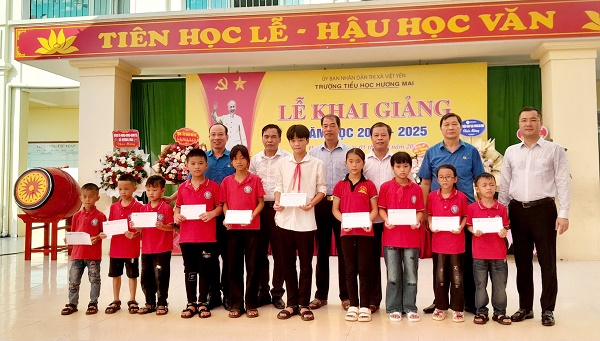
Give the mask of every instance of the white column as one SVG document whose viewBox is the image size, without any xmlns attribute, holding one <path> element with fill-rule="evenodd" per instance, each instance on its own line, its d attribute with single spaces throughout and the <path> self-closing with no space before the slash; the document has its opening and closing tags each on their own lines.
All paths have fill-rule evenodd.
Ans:
<svg viewBox="0 0 600 341">
<path fill-rule="evenodd" d="M 130 91 L 132 75 L 139 74 L 140 70 L 118 59 L 71 61 L 70 65 L 79 69 L 80 82 L 79 119 L 79 166 L 78 181 L 80 185 L 90 182 L 98 183 L 97 178 L 94 172 L 99 166 L 99 161 L 102 156 L 113 150 L 112 131 L 120 129 L 128 129 L 130 122 Z M 106 205 L 110 204 L 110 198 L 101 195 L 101 200 L 98 204 L 98 209 L 103 210 Z"/>
<path fill-rule="evenodd" d="M 543 123 L 549 130 L 551 139 L 566 148 L 571 174 L 571 195 L 570 228 L 565 234 L 558 236 L 557 247 L 557 258 L 568 260 L 600 260 L 600 230 L 597 225 L 600 220 L 600 194 L 599 157 L 597 127 L 596 64 L 597 50 L 600 46 L 600 41 L 587 41 L 585 42 L 553 43 L 544 43 L 532 54 L 532 58 L 540 60 L 542 83 L 542 105 Z"/>
</svg>

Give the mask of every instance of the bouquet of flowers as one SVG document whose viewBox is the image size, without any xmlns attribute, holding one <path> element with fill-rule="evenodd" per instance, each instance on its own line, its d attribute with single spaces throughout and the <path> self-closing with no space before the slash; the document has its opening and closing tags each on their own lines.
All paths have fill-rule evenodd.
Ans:
<svg viewBox="0 0 600 341">
<path fill-rule="evenodd" d="M 95 171 L 99 179 L 101 191 L 112 197 L 119 197 L 117 186 L 119 177 L 123 174 L 131 174 L 137 182 L 137 188 L 133 195 L 138 196 L 143 195 L 145 182 L 151 171 L 148 160 L 149 155 L 138 149 L 123 150 L 117 149 L 100 159 L 100 168 Z"/>
<path fill-rule="evenodd" d="M 481 141 L 480 144 L 475 146 L 479 152 L 481 159 L 483 163 L 485 172 L 492 174 L 496 178 L 496 182 L 499 187 L 501 178 L 500 177 L 502 165 L 503 157 L 495 148 L 495 139 L 490 139 L 486 141 Z"/>
<path fill-rule="evenodd" d="M 189 146 L 185 146 L 175 143 L 173 143 L 164 148 L 153 167 L 154 171 L 164 177 L 168 181 L 178 184 L 182 183 L 187 179 L 188 171 L 185 165 L 186 158 L 189 151 L 195 148 L 201 148 L 206 151 L 206 147 L 203 143 L 202 145 L 194 144 Z"/>
</svg>

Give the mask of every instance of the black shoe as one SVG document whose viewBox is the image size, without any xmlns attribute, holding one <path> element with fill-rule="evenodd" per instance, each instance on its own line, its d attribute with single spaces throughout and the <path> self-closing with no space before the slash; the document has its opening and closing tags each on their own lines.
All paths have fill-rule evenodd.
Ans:
<svg viewBox="0 0 600 341">
<path fill-rule="evenodd" d="M 553 315 L 553 311 L 548 310 L 544 310 L 542 314 L 542 325 L 547 326 L 552 326 L 555 324 L 555 320 Z"/>
<path fill-rule="evenodd" d="M 518 311 L 514 313 L 511 317 L 511 320 L 514 322 L 520 322 L 526 319 L 532 319 L 534 316 L 533 310 L 527 311 L 523 309 L 519 309 Z"/>
<path fill-rule="evenodd" d="M 232 305 L 231 301 L 228 296 L 223 296 L 223 302 L 222 304 L 225 310 L 230 311 L 232 309 Z"/>
<path fill-rule="evenodd" d="M 260 307 L 271 304 L 272 302 L 271 297 L 267 295 L 263 296 L 259 296 L 258 301 L 258 306 Z"/>
<path fill-rule="evenodd" d="M 272 299 L 272 303 L 274 307 L 274 308 L 279 309 L 283 309 L 286 307 L 285 303 L 282 299 L 281 297 L 273 297 Z"/>
<path fill-rule="evenodd" d="M 434 303 L 429 306 L 423 309 L 423 312 L 426 314 L 432 314 L 435 310 L 435 303 Z"/>
<path fill-rule="evenodd" d="M 469 307 L 465 306 L 464 309 L 464 311 L 469 313 L 474 314 L 476 313 L 476 309 L 473 307 Z"/>
<path fill-rule="evenodd" d="M 221 299 L 220 294 L 216 295 L 209 295 L 207 301 L 208 306 L 207 306 L 209 310 L 213 310 L 213 309 L 222 305 L 223 305 L 223 301 Z"/>
</svg>

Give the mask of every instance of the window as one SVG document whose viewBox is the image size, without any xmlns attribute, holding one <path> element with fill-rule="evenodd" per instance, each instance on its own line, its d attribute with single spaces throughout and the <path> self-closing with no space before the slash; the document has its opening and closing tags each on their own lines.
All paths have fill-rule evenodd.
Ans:
<svg viewBox="0 0 600 341">
<path fill-rule="evenodd" d="M 186 0 L 186 10 L 201 9 L 221 8 L 242 7 L 254 7 L 277 6 L 280 4 L 285 5 L 296 5 L 304 3 L 302 0 Z"/>
<path fill-rule="evenodd" d="M 107 15 L 129 13 L 130 5 L 130 0 L 29 0 L 29 18 L 34 19 L 59 18 L 64 17 L 75 17 L 93 15 Z"/>
</svg>

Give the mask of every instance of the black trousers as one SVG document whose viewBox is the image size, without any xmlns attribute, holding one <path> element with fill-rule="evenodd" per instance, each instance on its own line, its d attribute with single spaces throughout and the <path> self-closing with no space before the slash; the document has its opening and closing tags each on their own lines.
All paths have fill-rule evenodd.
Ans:
<svg viewBox="0 0 600 341">
<path fill-rule="evenodd" d="M 333 216 L 332 209 L 332 201 L 324 199 L 315 206 L 315 215 L 317 227 L 316 239 L 317 249 L 316 282 L 317 289 L 315 295 L 316 299 L 327 300 L 328 296 L 330 279 L 329 262 L 331 251 L 331 247 L 332 231 L 335 239 L 335 244 L 337 249 L 339 294 L 340 300 L 348 299 L 348 294 L 344 278 L 346 273 L 343 259 L 343 252 L 340 241 L 341 223 Z"/>
<path fill-rule="evenodd" d="M 213 270 L 218 264 L 218 260 L 215 255 L 216 243 L 180 243 L 184 267 L 187 302 L 190 303 L 200 302 L 202 305 L 206 305 L 209 286 Z"/>
<path fill-rule="evenodd" d="M 215 251 L 215 256 L 216 260 L 215 265 L 213 268 L 213 274 L 211 277 L 211 282 L 209 291 L 212 297 L 216 298 L 221 296 L 221 290 L 224 296 L 229 296 L 228 258 L 228 253 L 227 230 L 223 224 L 224 218 L 224 213 L 214 218 L 216 219 L 217 239 L 217 247 Z M 220 255 L 222 264 L 220 267 L 218 259 Z"/>
<path fill-rule="evenodd" d="M 265 205 L 260 214 L 260 236 L 258 246 L 258 260 L 259 282 L 259 297 L 282 297 L 285 292 L 283 288 L 284 279 L 283 270 L 283 266 L 281 256 L 281 251 L 278 234 L 279 230 L 274 221 L 275 212 L 271 202 L 265 202 Z M 270 270 L 268 254 L 269 242 L 271 246 L 273 261 L 273 267 L 272 288 L 269 295 L 269 284 Z"/>
<path fill-rule="evenodd" d="M 513 201 L 509 204 L 509 214 L 514 245 L 514 255 L 517 272 L 516 277 L 519 296 L 519 307 L 528 311 L 533 309 L 534 290 L 533 275 L 533 250 L 535 246 L 541 271 L 542 283 L 542 291 L 540 301 L 542 310 L 554 311 L 558 288 L 556 264 L 556 243 L 557 233 L 555 229 L 557 214 L 555 203 L 551 201 L 529 208 L 523 208 L 521 204 Z"/>
<path fill-rule="evenodd" d="M 434 278 L 435 282 L 435 299 L 436 309 L 445 310 L 449 308 L 455 311 L 462 312 L 464 308 L 463 267 L 463 254 L 442 254 L 438 253 L 433 255 L 437 258 L 436 274 Z M 450 291 L 450 301 L 448 295 L 448 291 Z"/>
<path fill-rule="evenodd" d="M 314 248 L 314 241 L 315 235 L 314 231 L 300 232 L 280 228 L 279 233 L 283 259 L 285 284 L 287 293 L 287 307 L 308 307 L 310 299 L 312 280 L 312 263 Z M 297 273 L 296 260 L 297 256 L 299 260 L 300 270 L 299 278 Z"/>
<path fill-rule="evenodd" d="M 373 237 L 367 236 L 345 236 L 341 238 L 342 249 L 343 249 L 346 274 L 345 278 L 350 302 L 350 305 L 356 307 L 369 307 L 371 300 L 371 288 L 374 265 L 375 260 L 379 261 L 380 256 L 375 254 L 375 241 Z M 360 281 L 360 292 L 358 287 L 357 275 Z"/>
<path fill-rule="evenodd" d="M 170 271 L 171 251 L 166 251 L 168 252 L 153 254 L 141 254 L 141 286 L 145 296 L 146 304 L 152 305 L 167 306 L 167 302 L 170 277 Z"/>
<path fill-rule="evenodd" d="M 473 274 L 473 266 L 472 243 L 473 234 L 465 228 L 465 247 L 463 273 L 464 301 L 465 307 L 475 310 L 475 295 L 476 289 L 475 282 Z"/>
<path fill-rule="evenodd" d="M 258 307 L 258 278 L 257 265 L 258 243 L 260 231 L 256 230 L 229 230 L 228 233 L 229 280 L 230 296 L 232 305 L 232 309 L 243 310 L 245 300 L 248 309 L 254 309 Z M 244 260 L 246 271 L 246 291 L 244 297 Z"/>
<path fill-rule="evenodd" d="M 376 255 L 375 261 L 372 263 L 371 280 L 371 285 L 370 304 L 377 306 L 377 307 L 381 305 L 382 297 L 381 272 L 381 263 L 382 241 L 382 236 L 384 227 L 384 223 L 373 223 L 374 237 L 374 252 Z"/>
</svg>

